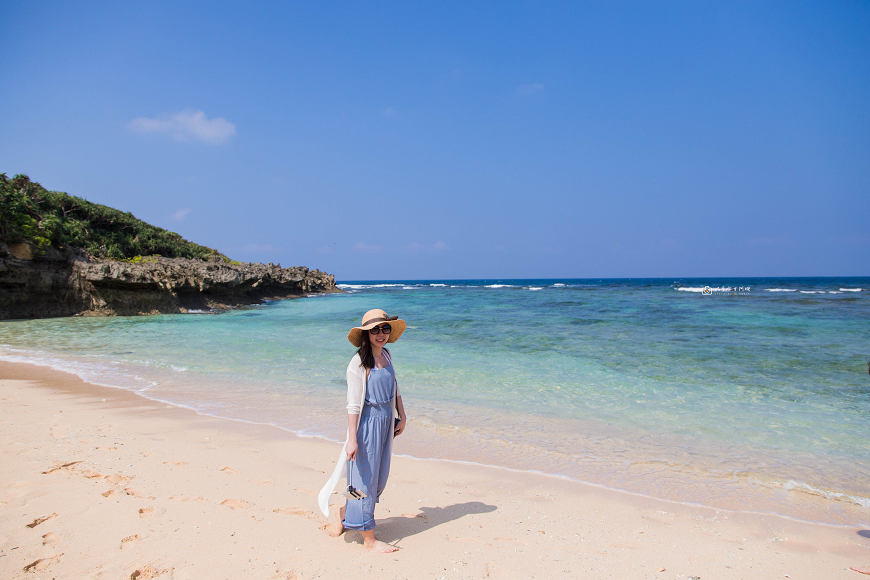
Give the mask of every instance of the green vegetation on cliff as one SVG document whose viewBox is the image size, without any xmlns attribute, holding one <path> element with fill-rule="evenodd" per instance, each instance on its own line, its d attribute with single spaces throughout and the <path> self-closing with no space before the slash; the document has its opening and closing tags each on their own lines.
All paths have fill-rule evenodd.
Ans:
<svg viewBox="0 0 870 580">
<path fill-rule="evenodd" d="M 25 175 L 17 175 L 11 179 L 0 172 L 0 242 L 10 244 L 27 241 L 43 249 L 50 245 L 59 249 L 67 247 L 81 248 L 96 257 L 118 260 L 134 260 L 143 256 L 156 256 L 207 259 L 217 256 L 227 261 L 226 257 L 215 250 L 185 240 L 178 234 L 153 226 L 135 218 L 132 214 L 94 203 L 62 192 L 48 191 Z"/>
</svg>

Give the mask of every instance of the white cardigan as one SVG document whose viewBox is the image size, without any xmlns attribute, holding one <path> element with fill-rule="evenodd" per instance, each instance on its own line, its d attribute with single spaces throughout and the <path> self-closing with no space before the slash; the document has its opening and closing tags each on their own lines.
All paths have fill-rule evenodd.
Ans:
<svg viewBox="0 0 870 580">
<path fill-rule="evenodd" d="M 347 396 L 348 403 L 347 408 L 348 414 L 361 414 L 365 399 L 367 387 L 367 371 L 362 365 L 360 355 L 356 354 L 351 360 L 347 368 L 346 377 L 348 387 Z M 349 429 L 340 453 L 333 473 L 318 495 L 318 504 L 323 514 L 327 517 L 329 516 L 329 498 L 340 478 L 345 475 L 346 467 L 346 456 L 345 449 L 351 435 Z M 399 388 L 396 381 L 392 401 L 393 417 L 397 417 L 396 406 L 396 399 L 399 394 Z M 392 364 L 391 355 L 385 347 L 383 351 L 389 364 Z"/>
</svg>

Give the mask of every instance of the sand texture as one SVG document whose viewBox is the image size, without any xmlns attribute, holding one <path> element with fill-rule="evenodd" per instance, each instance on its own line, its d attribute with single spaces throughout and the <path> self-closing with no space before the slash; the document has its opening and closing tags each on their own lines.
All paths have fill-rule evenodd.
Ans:
<svg viewBox="0 0 870 580">
<path fill-rule="evenodd" d="M 317 509 L 316 494 L 332 470 L 340 444 L 298 437 L 276 428 L 214 418 L 139 397 L 125 391 L 86 384 L 71 375 L 27 365 L 0 362 L 0 578 L 213 579 L 261 579 L 368 578 L 377 579 L 590 578 L 649 579 L 865 578 L 849 567 L 870 568 L 870 530 L 802 523 L 775 516 L 721 511 L 647 499 L 548 476 L 449 462 L 395 457 L 389 484 L 376 513 L 379 538 L 401 549 L 393 554 L 376 554 L 363 549 L 358 532 L 331 539 L 324 530 L 327 521 Z"/>
</svg>

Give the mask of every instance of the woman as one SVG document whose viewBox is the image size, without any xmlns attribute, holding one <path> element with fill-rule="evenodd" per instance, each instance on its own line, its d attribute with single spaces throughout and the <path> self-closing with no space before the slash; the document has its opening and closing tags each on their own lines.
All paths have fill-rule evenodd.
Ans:
<svg viewBox="0 0 870 580">
<path fill-rule="evenodd" d="M 368 312 L 362 317 L 362 325 L 351 329 L 346 338 L 359 349 L 347 367 L 348 434 L 343 451 L 332 477 L 319 494 L 320 508 L 328 518 L 328 498 L 346 467 L 348 484 L 365 496 L 360 499 L 351 499 L 352 493 L 344 506 L 335 512 L 335 522 L 328 527 L 329 534 L 336 537 L 348 529 L 361 531 L 366 548 L 385 553 L 396 551 L 395 547 L 375 539 L 374 507 L 386 486 L 390 466 L 392 439 L 403 432 L 407 420 L 389 352 L 385 344 L 396 342 L 406 328 L 406 323 L 396 317 L 388 317 L 383 310 L 375 309 Z"/>
</svg>

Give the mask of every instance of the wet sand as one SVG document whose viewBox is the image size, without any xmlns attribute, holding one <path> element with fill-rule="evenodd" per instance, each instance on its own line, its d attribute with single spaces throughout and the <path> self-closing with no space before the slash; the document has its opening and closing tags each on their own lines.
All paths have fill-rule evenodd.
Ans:
<svg viewBox="0 0 870 580">
<path fill-rule="evenodd" d="M 366 552 L 358 532 L 331 539 L 325 532 L 327 521 L 317 508 L 316 494 L 327 478 L 341 445 L 297 436 L 273 427 L 213 418 L 139 397 L 130 392 L 91 385 L 70 374 L 24 364 L 0 363 L 0 578 L 250 578 L 254 579 L 389 578 L 863 578 L 849 567 L 870 568 L 870 529 L 804 523 L 777 516 L 741 513 L 649 499 L 548 476 L 453 462 L 395 457 L 389 484 L 376 513 L 379 538 L 401 549 L 389 555 Z"/>
</svg>

